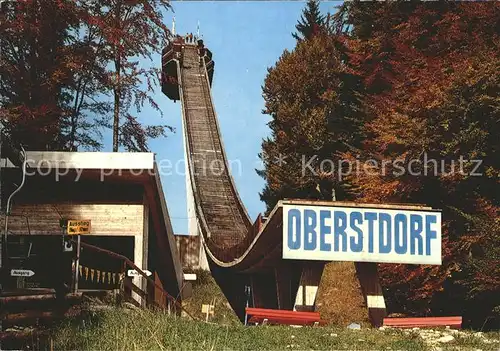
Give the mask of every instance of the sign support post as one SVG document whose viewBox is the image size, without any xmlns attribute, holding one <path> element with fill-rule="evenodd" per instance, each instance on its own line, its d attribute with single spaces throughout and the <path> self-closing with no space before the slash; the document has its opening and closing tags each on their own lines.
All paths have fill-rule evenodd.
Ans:
<svg viewBox="0 0 500 351">
<path fill-rule="evenodd" d="M 81 234 L 90 234 L 91 228 L 91 220 L 68 220 L 66 225 L 68 235 L 77 235 L 77 244 L 75 261 L 74 288 L 75 294 L 78 290 L 79 272 L 79 265 L 81 245 Z"/>
<path fill-rule="evenodd" d="M 79 269 L 80 251 L 80 246 L 81 235 L 77 235 L 77 246 L 76 250 L 75 269 L 75 280 L 74 291 L 75 293 L 78 292 L 79 273 Z"/>
<path fill-rule="evenodd" d="M 367 262 L 354 262 L 356 273 L 368 311 L 368 316 L 372 326 L 379 327 L 383 325 L 383 320 L 387 315 L 385 301 L 379 279 L 378 268 L 377 263 Z"/>
</svg>

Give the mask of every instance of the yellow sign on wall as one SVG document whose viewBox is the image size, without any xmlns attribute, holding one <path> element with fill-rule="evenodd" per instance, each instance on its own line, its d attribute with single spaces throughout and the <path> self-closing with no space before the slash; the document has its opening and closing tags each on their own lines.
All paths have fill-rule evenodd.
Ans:
<svg viewBox="0 0 500 351">
<path fill-rule="evenodd" d="M 70 235 L 79 235 L 90 234 L 91 228 L 91 220 L 68 220 L 67 230 L 67 234 Z"/>
</svg>

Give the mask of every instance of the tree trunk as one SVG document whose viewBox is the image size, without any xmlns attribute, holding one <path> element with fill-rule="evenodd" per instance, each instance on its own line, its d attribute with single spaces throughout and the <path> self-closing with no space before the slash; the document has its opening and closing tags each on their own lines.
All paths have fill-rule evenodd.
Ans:
<svg viewBox="0 0 500 351">
<path fill-rule="evenodd" d="M 114 89 L 114 107 L 113 130 L 113 152 L 118 152 L 119 144 L 119 126 L 121 94 L 121 80 L 120 82 L 121 74 L 121 59 L 119 51 L 115 58 L 115 67 L 116 79 Z"/>
<path fill-rule="evenodd" d="M 119 89 L 115 87 L 114 96 L 114 111 L 113 132 L 113 152 L 118 152 L 118 148 L 119 124 L 120 102 L 120 96 Z"/>
<path fill-rule="evenodd" d="M 114 89 L 114 107 L 113 130 L 113 152 L 118 152 L 119 144 L 119 121 L 120 113 L 121 83 L 120 79 L 121 75 L 121 59 L 120 54 L 121 53 L 117 52 L 115 58 L 115 67 L 116 79 Z M 119 50 L 119 48 L 116 49 Z"/>
<path fill-rule="evenodd" d="M 113 130 L 113 152 L 118 152 L 119 144 L 119 128 L 120 106 L 120 102 L 121 84 L 120 80 L 121 74 L 121 64 L 120 45 L 115 46 L 115 56 L 114 61 L 115 67 L 116 79 L 114 89 L 114 107 Z M 116 29 L 121 27 L 120 19 L 121 11 L 121 1 L 118 1 L 115 9 L 115 13 Z"/>
</svg>

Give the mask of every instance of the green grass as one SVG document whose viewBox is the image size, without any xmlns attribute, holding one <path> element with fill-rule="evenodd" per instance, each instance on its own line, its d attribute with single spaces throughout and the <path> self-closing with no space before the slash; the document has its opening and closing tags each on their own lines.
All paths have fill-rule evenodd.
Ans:
<svg viewBox="0 0 500 351">
<path fill-rule="evenodd" d="M 224 295 L 209 272 L 201 270 L 192 272 L 197 274 L 197 280 L 193 282 L 193 293 L 191 297 L 183 301 L 183 307 L 192 315 L 201 320 L 205 320 L 206 315 L 201 312 L 202 306 L 204 304 L 215 304 L 214 316 L 209 316 L 209 322 L 225 325 L 239 325 L 240 321 L 239 320 L 227 301 Z"/>
<path fill-rule="evenodd" d="M 83 319 L 68 321 L 55 331 L 52 336 L 56 350 L 212 350 L 389 350 L 431 350 L 415 332 L 405 332 L 397 330 L 381 331 L 377 329 L 350 330 L 337 327 L 307 327 L 297 328 L 281 326 L 257 326 L 247 327 L 240 325 L 222 325 L 195 321 L 170 315 L 163 312 L 144 310 L 130 310 L 114 307 L 92 314 Z M 464 349 L 498 350 L 500 343 L 485 344 L 473 336 L 460 338 L 448 344 L 438 345 L 444 349 Z M 500 335 L 487 334 L 487 337 L 499 339 Z"/>
<path fill-rule="evenodd" d="M 320 286 L 321 313 L 333 324 L 327 327 L 307 327 L 297 328 L 282 326 L 242 326 L 209 272 L 196 271 L 198 278 L 193 287 L 193 296 L 183 302 L 183 306 L 199 320 L 192 320 L 187 317 L 177 317 L 161 311 L 135 310 L 117 307 L 106 307 L 98 312 L 92 312 L 92 308 L 84 308 L 82 316 L 65 322 L 51 334 L 55 350 L 392 350 L 437 350 L 432 345 L 426 344 L 417 331 L 381 330 L 368 328 L 362 298 L 355 294 L 359 288 L 352 277 L 354 273 L 353 267 L 342 265 L 332 265 L 325 270 L 326 280 L 330 282 L 329 289 Z M 484 339 L 467 334 L 457 335 L 455 340 L 447 344 L 439 344 L 433 345 L 445 350 L 471 350 L 496 351 L 500 350 L 500 343 L 485 343 Z M 210 323 L 204 323 L 205 316 L 201 312 L 202 304 L 215 303 L 215 315 L 210 318 Z M 350 330 L 345 327 L 349 322 L 360 322 L 364 327 L 360 330 Z M 486 338 L 500 340 L 500 333 L 485 334 Z M 348 294 L 342 296 L 341 291 Z"/>
<path fill-rule="evenodd" d="M 318 293 L 317 302 L 318 310 L 321 314 L 322 319 L 327 320 L 330 324 L 345 327 L 353 322 L 358 323 L 365 327 L 369 326 L 367 309 L 365 305 L 355 273 L 354 264 L 350 262 L 333 262 L 326 265 Z M 220 324 L 227 325 L 239 325 L 240 323 L 238 319 L 230 307 L 222 292 L 209 272 L 200 270 L 191 272 L 197 274 L 197 279 L 193 285 L 193 296 L 183 301 L 183 305 L 189 313 L 200 319 L 205 319 L 205 315 L 201 313 L 202 304 L 207 304 L 215 302 L 215 315 L 210 317 L 210 321 Z"/>
<path fill-rule="evenodd" d="M 53 337 L 55 349 L 104 350 L 142 350 L 146 349 L 165 350 L 177 349 L 188 350 L 267 350 L 290 349 L 347 349 L 351 350 L 362 349 L 400 349 L 425 350 L 423 343 L 417 337 L 405 337 L 399 332 L 388 334 L 381 339 L 382 332 L 371 330 L 351 331 L 344 329 L 320 328 L 262 327 L 246 327 L 239 325 L 227 326 L 196 321 L 170 316 L 162 312 L 155 312 L 144 310 L 128 310 L 121 308 L 113 308 L 106 311 L 102 311 L 79 321 L 68 322 L 56 331 Z"/>
</svg>

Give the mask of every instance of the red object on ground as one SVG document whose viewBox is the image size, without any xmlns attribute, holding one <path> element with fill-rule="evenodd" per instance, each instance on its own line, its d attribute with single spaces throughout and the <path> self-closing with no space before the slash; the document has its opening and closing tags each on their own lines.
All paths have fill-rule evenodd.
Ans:
<svg viewBox="0 0 500 351">
<path fill-rule="evenodd" d="M 286 310 L 280 310 L 256 308 L 251 308 L 247 307 L 246 312 L 249 318 L 248 323 L 269 324 L 298 325 L 313 325 L 326 324 L 326 321 L 321 320 L 319 312 L 302 312 Z"/>
<path fill-rule="evenodd" d="M 383 326 L 398 328 L 409 328 L 420 327 L 418 328 L 443 327 L 448 326 L 454 329 L 461 329 L 462 321 L 462 316 L 453 316 L 451 317 L 425 317 L 403 318 L 383 318 Z"/>
</svg>

